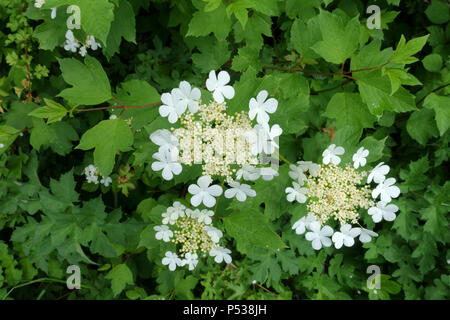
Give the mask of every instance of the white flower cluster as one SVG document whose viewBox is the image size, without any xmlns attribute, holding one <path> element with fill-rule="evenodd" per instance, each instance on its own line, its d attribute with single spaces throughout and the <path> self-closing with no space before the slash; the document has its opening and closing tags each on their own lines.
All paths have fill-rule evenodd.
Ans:
<svg viewBox="0 0 450 320">
<path fill-rule="evenodd" d="M 79 54 L 84 57 L 87 53 L 87 49 L 89 48 L 95 51 L 99 48 L 101 48 L 101 44 L 97 42 L 96 41 L 94 36 L 92 35 L 88 35 L 84 44 L 80 44 L 80 41 L 75 38 L 73 33 L 70 29 L 65 33 L 66 40 L 64 44 L 64 48 L 66 51 L 77 52 L 78 49 Z"/>
<path fill-rule="evenodd" d="M 84 174 L 88 183 L 92 183 L 97 184 L 102 184 L 106 187 L 107 187 L 112 183 L 112 179 L 109 177 L 101 176 L 100 182 L 99 180 L 99 176 L 100 176 L 98 168 L 91 164 L 84 169 Z"/>
<path fill-rule="evenodd" d="M 400 189 L 393 184 L 397 181 L 393 178 L 385 179 L 390 167 L 382 162 L 369 172 L 355 170 L 365 166 L 367 162 L 366 158 L 370 152 L 362 147 L 352 156 L 353 166 L 347 165 L 344 169 L 338 166 L 341 162 L 340 156 L 344 154 L 344 148 L 331 144 L 323 153 L 323 165 L 315 164 L 308 161 L 300 161 L 295 165 L 290 165 L 289 176 L 294 180 L 293 187 L 286 188 L 287 200 L 291 202 L 307 203 L 308 214 L 295 222 L 292 228 L 298 235 L 306 232 L 305 238 L 312 243 L 312 247 L 316 250 L 333 245 L 338 249 L 344 246 L 350 247 L 354 245 L 356 236 L 363 243 L 368 242 L 379 234 L 360 226 L 358 219 L 362 208 L 370 215 L 375 223 L 385 220 L 392 221 L 396 218 L 397 206 L 393 204 L 388 204 L 393 198 L 397 198 L 400 194 Z M 339 221 L 339 231 L 334 231 L 332 226 L 325 224 L 331 220 Z M 370 185 L 374 181 L 377 185 L 372 191 Z M 379 196 L 381 201 L 374 204 Z M 354 228 L 353 224 L 358 224 Z"/>
<path fill-rule="evenodd" d="M 198 263 L 199 256 L 209 254 L 217 264 L 222 262 L 231 263 L 232 259 L 230 255 L 231 251 L 218 245 L 223 236 L 223 232 L 211 225 L 214 213 L 210 210 L 189 209 L 177 201 L 162 214 L 163 218 L 162 225 L 154 227 L 156 239 L 161 241 L 174 243 L 176 252 L 171 251 L 167 251 L 162 261 L 162 265 L 168 265 L 170 271 L 174 271 L 177 267 L 182 267 L 188 265 L 189 270 L 194 270 Z"/>
</svg>

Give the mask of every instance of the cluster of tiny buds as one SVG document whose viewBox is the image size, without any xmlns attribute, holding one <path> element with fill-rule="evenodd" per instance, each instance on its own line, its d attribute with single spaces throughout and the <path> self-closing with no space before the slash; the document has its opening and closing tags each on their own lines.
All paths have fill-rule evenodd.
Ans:
<svg viewBox="0 0 450 320">
<path fill-rule="evenodd" d="M 99 169 L 92 164 L 89 164 L 84 170 L 84 174 L 86 177 L 87 182 L 90 183 L 98 184 L 98 183 L 102 184 L 106 187 L 108 187 L 112 182 L 112 180 L 110 176 L 106 177 L 100 174 Z M 100 175 L 101 176 L 100 182 L 99 180 Z"/>
</svg>

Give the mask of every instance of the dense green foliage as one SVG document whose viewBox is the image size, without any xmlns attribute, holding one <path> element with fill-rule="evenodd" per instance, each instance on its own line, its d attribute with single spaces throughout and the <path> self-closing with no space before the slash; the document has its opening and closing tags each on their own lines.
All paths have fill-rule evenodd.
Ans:
<svg viewBox="0 0 450 320">
<path fill-rule="evenodd" d="M 40 9 L 27 0 L 0 0 L 0 144 L 0 264 L 0 299 L 416 299 L 448 299 L 450 290 L 449 216 L 450 188 L 448 165 L 450 113 L 449 4 L 445 1 L 382 0 L 378 1 L 344 0 L 50 0 Z M 218 203 L 214 224 L 223 231 L 227 247 L 232 249 L 233 264 L 216 264 L 209 258 L 201 261 L 193 272 L 183 269 L 172 272 L 160 263 L 166 249 L 156 241 L 153 226 L 161 222 L 161 213 L 176 200 L 186 203 L 186 188 L 200 175 L 195 165 L 168 182 L 150 168 L 156 147 L 148 138 L 150 133 L 169 126 L 157 111 L 161 95 L 186 80 L 201 89 L 210 70 L 228 70 L 237 94 L 228 104 L 231 111 L 247 110 L 248 100 L 263 88 L 279 101 L 279 109 L 271 118 L 283 128 L 279 151 L 289 163 L 301 159 L 317 161 L 331 141 L 355 152 L 360 144 L 371 149 L 369 160 L 388 163 L 402 193 L 396 202 L 400 210 L 396 221 L 375 226 L 380 236 L 368 243 L 336 251 L 333 247 L 314 252 L 310 243 L 291 229 L 292 223 L 305 214 L 303 205 L 288 203 L 284 191 L 289 184 L 288 163 L 281 164 L 280 175 L 271 181 L 255 181 L 256 197 L 244 203 L 223 198 Z M 66 30 L 67 6 L 74 4 L 81 8 L 81 30 L 73 30 L 77 40 L 93 34 L 102 47 L 96 51 L 90 50 L 84 58 L 63 48 Z M 93 162 L 103 174 L 112 176 L 111 187 L 88 184 L 82 174 L 85 167 Z M 366 287 L 367 267 L 376 264 L 382 269 L 381 288 L 376 293 Z M 81 291 L 68 291 L 66 268 L 73 263 L 81 267 Z M 368 29 L 366 7 L 376 3 L 381 9 L 381 29 Z M 57 7 L 56 19 L 50 18 L 51 7 Z M 109 120 L 111 113 L 120 118 Z"/>
</svg>

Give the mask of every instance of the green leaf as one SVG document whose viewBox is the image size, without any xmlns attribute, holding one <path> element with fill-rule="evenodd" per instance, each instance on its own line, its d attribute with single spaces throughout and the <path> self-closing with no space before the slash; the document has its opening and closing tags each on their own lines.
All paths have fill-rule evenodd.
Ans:
<svg viewBox="0 0 450 320">
<path fill-rule="evenodd" d="M 243 47 L 238 49 L 238 54 L 233 59 L 231 69 L 238 71 L 245 71 L 249 66 L 253 67 L 257 71 L 259 71 L 263 68 L 259 60 L 259 50 L 251 47 Z"/>
<path fill-rule="evenodd" d="M 133 136 L 129 127 L 125 121 L 120 119 L 113 120 L 103 120 L 95 126 L 84 133 L 76 149 L 87 150 L 94 148 L 94 164 L 99 167 L 99 169 L 102 175 L 107 176 L 112 172 L 115 161 L 115 155 L 117 151 L 121 151 L 125 152 L 131 150 L 131 146 L 133 142 Z"/>
<path fill-rule="evenodd" d="M 314 59 L 320 57 L 312 48 L 312 46 L 322 39 L 318 18 L 311 18 L 306 23 L 300 19 L 296 19 L 292 25 L 291 30 L 291 41 L 295 50 L 303 56 L 308 59 Z"/>
<path fill-rule="evenodd" d="M 255 13 L 250 17 L 248 19 L 247 25 L 244 31 L 241 24 L 236 23 L 233 28 L 234 28 L 234 32 L 235 42 L 239 43 L 245 40 L 248 47 L 252 47 L 256 49 L 260 50 L 263 45 L 263 39 L 262 35 L 269 37 L 272 35 L 271 28 L 272 20 L 268 17 Z"/>
<path fill-rule="evenodd" d="M 89 56 L 86 56 L 84 64 L 73 58 L 58 59 L 64 80 L 74 87 L 65 89 L 57 96 L 60 96 L 76 105 L 84 104 L 85 105 L 96 105 L 108 100 L 111 98 L 111 89 L 108 78 L 101 65 L 96 59 Z"/>
<path fill-rule="evenodd" d="M 450 97 L 446 96 L 440 96 L 434 93 L 430 93 L 425 99 L 424 102 L 424 106 L 435 111 L 435 118 L 439 132 L 441 136 L 447 131 L 450 126 Z"/>
<path fill-rule="evenodd" d="M 425 44 L 429 36 L 429 35 L 424 36 L 417 38 L 411 39 L 408 43 L 403 35 L 402 35 L 395 51 L 393 54 L 391 61 L 401 64 L 409 64 L 418 61 L 418 59 L 412 56 L 421 50 Z"/>
<path fill-rule="evenodd" d="M 425 69 L 431 72 L 438 72 L 441 70 L 443 63 L 443 61 L 441 55 L 437 54 L 428 54 L 422 61 L 423 65 Z"/>
<path fill-rule="evenodd" d="M 422 210 L 421 211 L 421 219 L 426 221 L 423 230 L 430 232 L 436 240 L 442 243 L 446 243 L 448 240 L 448 228 L 449 222 L 445 215 L 445 214 L 449 212 L 444 212 L 439 208 L 435 206 L 431 206 L 427 208 Z"/>
<path fill-rule="evenodd" d="M 370 114 L 369 110 L 362 100 L 358 93 L 337 92 L 330 100 L 324 115 L 328 117 L 336 119 L 336 124 L 338 128 L 349 125 L 359 128 L 372 128 L 373 124 L 376 120 L 376 117 Z"/>
<path fill-rule="evenodd" d="M 323 40 L 313 45 L 311 48 L 328 62 L 338 64 L 342 63 L 353 54 L 358 47 L 359 43 L 359 38 L 360 26 L 358 16 L 355 17 L 346 23 L 342 17 L 327 11 L 321 11 L 319 18 L 319 24 Z"/>
<path fill-rule="evenodd" d="M 186 36 L 193 36 L 197 37 L 202 36 L 206 36 L 213 32 L 219 41 L 225 40 L 229 33 L 231 28 L 231 21 L 226 12 L 226 8 L 222 2 L 215 10 L 206 12 L 201 10 L 194 13 L 190 22 L 188 30 Z"/>
<path fill-rule="evenodd" d="M 247 210 L 243 211 L 235 211 L 230 215 L 223 218 L 224 224 L 228 234 L 236 240 L 238 250 L 242 253 L 251 253 L 254 247 L 259 247 L 274 250 L 282 248 L 286 248 L 286 246 L 278 235 L 271 229 L 267 218 L 256 210 Z"/>
<path fill-rule="evenodd" d="M 423 108 L 412 113 L 407 122 L 406 127 L 407 131 L 411 137 L 417 141 L 422 145 L 425 145 L 428 140 L 433 137 L 438 137 L 439 134 L 434 118 L 435 113 L 431 109 Z"/>
<path fill-rule="evenodd" d="M 18 136 L 19 134 L 19 130 L 7 125 L 4 125 L 0 126 L 0 142 L 4 145 L 0 150 L 0 155 L 4 153 L 15 140 Z"/>
<path fill-rule="evenodd" d="M 427 16 L 430 21 L 436 24 L 442 24 L 447 22 L 450 18 L 450 10 L 448 4 L 446 1 L 438 0 L 433 0 L 430 5 L 429 5 L 425 11 L 426 16 Z"/>
<path fill-rule="evenodd" d="M 59 180 L 50 179 L 50 187 L 52 192 L 60 201 L 64 201 L 69 203 L 78 202 L 78 194 L 75 190 L 76 184 L 73 174 L 73 170 L 72 170 L 62 175 Z"/>
<path fill-rule="evenodd" d="M 112 268 L 104 278 L 111 280 L 111 287 L 114 294 L 116 296 L 122 292 L 125 288 L 127 284 L 134 284 L 132 272 L 126 264 L 119 264 Z"/>
<path fill-rule="evenodd" d="M 61 105 L 52 100 L 45 98 L 44 99 L 44 100 L 47 105 L 47 106 L 38 108 L 29 113 L 28 115 L 43 119 L 48 119 L 47 124 L 61 120 L 67 113 L 67 109 L 65 108 Z"/>
<path fill-rule="evenodd" d="M 200 53 L 194 53 L 192 56 L 192 61 L 202 72 L 207 73 L 212 70 L 216 70 L 226 63 L 230 57 L 231 52 L 228 48 L 228 41 L 218 41 L 211 36 L 209 37 L 204 37 L 200 38 L 196 41 L 197 47 Z"/>
</svg>

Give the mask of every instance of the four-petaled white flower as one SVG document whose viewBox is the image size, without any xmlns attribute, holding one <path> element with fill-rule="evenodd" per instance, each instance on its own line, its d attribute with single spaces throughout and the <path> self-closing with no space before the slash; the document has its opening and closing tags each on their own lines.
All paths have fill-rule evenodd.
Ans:
<svg viewBox="0 0 450 320">
<path fill-rule="evenodd" d="M 349 224 L 344 224 L 346 225 L 342 225 L 339 233 L 338 231 L 333 234 L 332 239 L 336 248 L 338 249 L 342 247 L 342 245 L 349 247 L 353 246 L 354 242 L 355 244 L 354 238 L 359 235 L 360 235 L 362 229 L 358 228 L 354 228 Z"/>
<path fill-rule="evenodd" d="M 313 222 L 317 221 L 317 219 L 314 215 L 310 214 L 306 215 L 308 216 L 303 216 L 303 217 L 296 221 L 292 227 L 293 230 L 295 230 L 296 234 L 304 234 L 307 228 L 309 229 L 310 224 Z"/>
<path fill-rule="evenodd" d="M 302 186 L 306 180 L 307 178 L 305 174 L 304 173 L 304 166 L 299 166 L 292 164 L 290 164 L 289 167 L 291 170 L 288 174 L 291 179 L 296 180 L 297 180 L 300 185 Z"/>
<path fill-rule="evenodd" d="M 197 180 L 197 184 L 191 184 L 188 188 L 188 192 L 193 195 L 191 199 L 191 204 L 196 207 L 198 206 L 203 202 L 204 205 L 208 207 L 212 207 L 215 205 L 216 201 L 215 197 L 217 197 L 222 194 L 222 187 L 218 185 L 214 185 L 210 186 L 212 179 L 208 176 L 202 176 Z"/>
<path fill-rule="evenodd" d="M 203 209 L 203 210 L 196 212 L 195 216 L 197 219 L 199 223 L 201 223 L 203 222 L 208 225 L 212 223 L 212 221 L 211 217 L 214 216 L 214 212 L 212 211 L 207 209 Z"/>
<path fill-rule="evenodd" d="M 256 155 L 264 151 L 265 154 L 271 154 L 274 152 L 275 148 L 279 148 L 278 144 L 274 140 L 281 135 L 282 131 L 281 127 L 277 123 L 270 128 L 269 124 L 265 123 L 263 124 L 258 124 L 251 130 L 246 133 L 246 137 L 250 145 L 251 151 L 252 154 Z"/>
<path fill-rule="evenodd" d="M 227 84 L 229 83 L 230 79 L 228 72 L 224 71 L 220 71 L 217 76 L 214 70 L 209 72 L 209 77 L 206 81 L 206 86 L 209 91 L 213 92 L 213 97 L 216 102 L 220 103 L 224 103 L 224 98 L 231 99 L 234 97 L 235 92 L 233 87 Z"/>
<path fill-rule="evenodd" d="M 231 188 L 226 190 L 224 194 L 225 198 L 231 198 L 236 197 L 237 200 L 242 202 L 246 200 L 247 196 L 251 197 L 255 197 L 256 195 L 256 191 L 252 189 L 250 185 L 246 184 L 241 184 L 238 182 L 230 182 L 229 185 Z"/>
<path fill-rule="evenodd" d="M 271 181 L 274 177 L 279 175 L 279 173 L 274 169 L 270 167 L 262 167 L 264 168 L 259 168 L 260 174 L 262 179 L 266 181 Z"/>
<path fill-rule="evenodd" d="M 168 117 L 168 122 L 173 123 L 177 122 L 179 114 L 178 115 L 177 108 L 177 102 L 174 96 L 174 90 L 176 89 L 172 89 L 171 93 L 163 93 L 161 97 L 161 100 L 163 104 L 159 107 L 159 112 L 162 117 Z"/>
<path fill-rule="evenodd" d="M 207 234 L 214 243 L 218 243 L 219 242 L 223 235 L 222 231 L 212 226 L 204 226 L 203 229 L 204 230 L 208 233 Z"/>
<path fill-rule="evenodd" d="M 210 250 L 209 254 L 211 257 L 215 257 L 214 260 L 216 263 L 220 263 L 224 260 L 227 264 L 231 263 L 232 259 L 230 255 L 228 255 L 232 252 L 229 249 L 221 247 L 222 246 L 218 246 Z"/>
<path fill-rule="evenodd" d="M 386 221 L 394 221 L 396 217 L 396 213 L 399 209 L 396 205 L 392 204 L 387 205 L 387 202 L 381 201 L 379 201 L 376 206 L 377 207 L 372 207 L 368 209 L 368 214 L 372 216 L 372 220 L 376 223 L 377 223 L 384 219 Z"/>
<path fill-rule="evenodd" d="M 162 214 L 163 218 L 162 223 L 164 224 L 168 224 L 168 223 L 172 224 L 172 225 L 176 223 L 176 222 L 179 217 L 183 217 L 185 215 L 185 211 L 184 211 L 186 207 L 179 202 L 177 201 L 173 203 L 173 206 L 169 207 L 168 207 L 166 212 Z"/>
<path fill-rule="evenodd" d="M 394 186 L 395 182 L 396 182 L 395 178 L 389 178 L 377 185 L 377 186 L 372 192 L 372 196 L 375 200 L 380 194 L 380 199 L 385 202 L 388 203 L 393 199 L 391 198 L 397 198 L 400 194 L 400 189 L 396 186 Z"/>
<path fill-rule="evenodd" d="M 176 102 L 176 107 L 178 115 L 182 114 L 186 111 L 187 107 L 191 113 L 197 113 L 199 106 L 198 101 L 201 97 L 201 93 L 199 89 L 195 88 L 191 89 L 191 85 L 186 81 L 181 81 L 178 88 L 173 89 L 173 95 Z"/>
<path fill-rule="evenodd" d="M 256 98 L 251 98 L 249 104 L 249 112 L 248 114 L 250 119 L 253 120 L 256 115 L 256 119 L 259 124 L 268 123 L 270 116 L 266 113 L 274 113 L 276 110 L 278 105 L 278 101 L 273 98 L 266 100 L 268 96 L 268 92 L 265 90 L 261 90 L 258 94 Z"/>
<path fill-rule="evenodd" d="M 100 182 L 102 184 L 106 187 L 108 187 L 112 182 L 112 181 L 111 177 L 107 176 L 109 177 L 102 176 L 102 178 Z"/>
<path fill-rule="evenodd" d="M 365 243 L 370 242 L 372 237 L 376 237 L 379 235 L 373 231 L 364 228 L 360 228 L 361 232 L 359 238 L 359 240 L 363 243 Z"/>
<path fill-rule="evenodd" d="M 318 250 L 319 250 L 323 247 L 321 246 L 330 247 L 332 243 L 330 237 L 333 233 L 333 229 L 329 226 L 327 225 L 321 228 L 320 223 L 316 221 L 309 224 L 309 228 L 311 231 L 306 233 L 305 237 L 308 241 L 312 241 L 312 245 L 313 249 Z"/>
<path fill-rule="evenodd" d="M 353 155 L 352 159 L 354 163 L 353 165 L 356 170 L 359 166 L 364 167 L 367 161 L 366 158 L 369 154 L 369 151 L 363 147 L 360 147 L 357 152 Z"/>
<path fill-rule="evenodd" d="M 175 270 L 177 266 L 183 266 L 183 262 L 182 261 L 177 255 L 177 254 L 170 251 L 165 252 L 165 256 L 162 260 L 162 264 L 164 265 L 168 265 L 170 271 L 174 271 Z"/>
<path fill-rule="evenodd" d="M 367 183 L 371 183 L 373 181 L 372 180 L 376 183 L 380 183 L 384 181 L 385 180 L 385 176 L 388 174 L 390 169 L 388 165 L 384 165 L 384 162 L 381 162 L 372 170 L 368 176 L 367 181 Z"/>
<path fill-rule="evenodd" d="M 338 146 L 337 148 L 335 144 L 331 144 L 322 154 L 323 158 L 323 163 L 327 165 L 331 162 L 332 164 L 337 165 L 341 162 L 339 155 L 343 155 L 345 151 L 343 147 Z"/>
<path fill-rule="evenodd" d="M 181 164 L 176 161 L 171 153 L 167 149 L 160 152 L 155 153 L 152 157 L 158 161 L 153 162 L 151 167 L 153 171 L 158 171 L 162 170 L 162 177 L 166 180 L 171 180 L 174 174 L 177 175 L 181 173 L 182 169 Z"/>
<path fill-rule="evenodd" d="M 311 161 L 297 161 L 298 167 L 302 169 L 304 171 L 302 172 L 309 171 L 310 175 L 314 177 L 316 177 L 318 174 L 320 170 L 320 165 L 316 164 Z"/>
<path fill-rule="evenodd" d="M 165 242 L 169 242 L 171 237 L 173 237 L 173 232 L 165 225 L 161 225 L 163 226 L 154 226 L 154 228 L 153 228 L 156 232 L 155 236 L 157 240 L 162 240 Z"/>
<path fill-rule="evenodd" d="M 166 129 L 161 129 L 152 133 L 149 138 L 155 144 L 159 146 L 159 152 L 161 152 L 165 150 L 169 150 L 169 151 L 174 158 L 178 155 L 178 146 L 179 142 L 177 138 L 170 131 Z"/>
<path fill-rule="evenodd" d="M 185 259 L 183 260 L 182 261 L 183 266 L 187 264 L 189 266 L 189 270 L 194 270 L 196 266 L 198 263 L 198 256 L 197 254 L 188 252 L 188 253 L 185 254 Z"/>
<path fill-rule="evenodd" d="M 65 35 L 66 39 L 64 46 L 64 48 L 67 52 L 68 51 L 76 52 L 78 48 L 80 45 L 75 39 L 72 31 L 69 29 L 67 31 Z"/>
<path fill-rule="evenodd" d="M 238 180 L 242 178 L 245 180 L 249 181 L 253 181 L 258 179 L 260 176 L 261 175 L 260 172 L 259 168 L 256 168 L 252 166 L 244 164 L 236 173 L 236 179 Z"/>
<path fill-rule="evenodd" d="M 95 37 L 92 35 L 88 35 L 87 38 L 86 45 L 91 48 L 91 49 L 95 51 L 96 50 L 101 47 L 100 43 L 99 43 L 95 41 Z"/>
<path fill-rule="evenodd" d="M 300 203 L 305 203 L 307 199 L 306 196 L 308 193 L 308 189 L 306 188 L 301 187 L 298 183 L 294 182 L 293 183 L 293 187 L 295 188 L 289 187 L 284 190 L 287 194 L 286 198 L 289 202 L 293 202 L 295 200 Z"/>
</svg>

